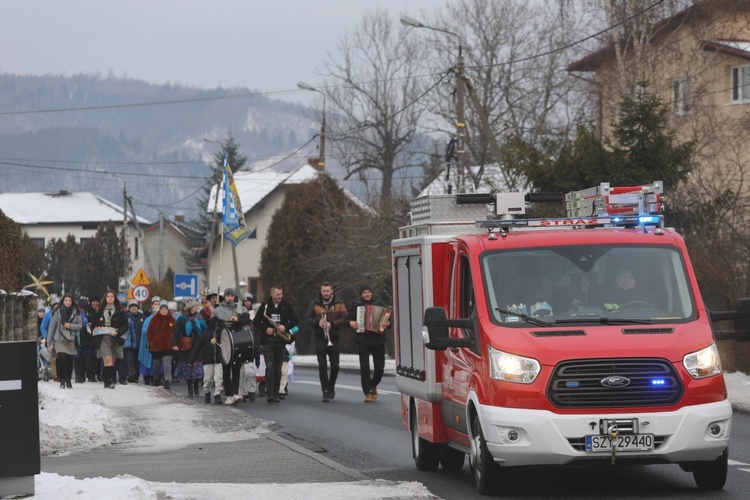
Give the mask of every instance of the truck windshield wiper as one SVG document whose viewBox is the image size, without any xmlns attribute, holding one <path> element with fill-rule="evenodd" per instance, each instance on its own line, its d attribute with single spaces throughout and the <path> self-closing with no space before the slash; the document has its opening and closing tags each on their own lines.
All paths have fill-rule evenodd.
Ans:
<svg viewBox="0 0 750 500">
<path fill-rule="evenodd" d="M 527 322 L 538 326 L 547 327 L 553 326 L 547 322 L 531 316 L 525 314 L 496 307 L 495 310 L 503 314 L 504 314 L 521 318 Z"/>
<path fill-rule="evenodd" d="M 646 319 L 613 318 L 603 316 L 602 317 L 590 318 L 580 318 L 560 319 L 555 321 L 555 324 L 584 323 L 595 323 L 607 325 L 636 324 L 651 324 L 653 321 Z"/>
</svg>

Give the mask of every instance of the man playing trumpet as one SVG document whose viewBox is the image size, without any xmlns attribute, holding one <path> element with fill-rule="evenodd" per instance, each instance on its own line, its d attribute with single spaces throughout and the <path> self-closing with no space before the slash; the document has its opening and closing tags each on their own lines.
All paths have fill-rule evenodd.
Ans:
<svg viewBox="0 0 750 500">
<path fill-rule="evenodd" d="M 314 342 L 319 368 L 319 377 L 323 395 L 322 402 L 327 402 L 335 397 L 335 385 L 339 369 L 340 352 L 339 347 L 339 329 L 346 319 L 347 311 L 344 303 L 335 296 L 333 288 L 330 282 L 325 282 L 321 285 L 318 297 L 311 301 L 305 316 L 307 321 L 314 329 Z M 328 360 L 330 360 L 330 376 L 328 372 Z"/>
</svg>

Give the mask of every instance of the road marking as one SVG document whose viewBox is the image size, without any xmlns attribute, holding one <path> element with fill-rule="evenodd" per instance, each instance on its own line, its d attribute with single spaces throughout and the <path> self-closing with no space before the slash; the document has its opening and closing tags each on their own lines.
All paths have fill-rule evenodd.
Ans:
<svg viewBox="0 0 750 500">
<path fill-rule="evenodd" d="M 4 391 L 21 390 L 22 388 L 22 381 L 19 379 L 15 380 L 8 380 L 0 381 L 0 391 Z"/>
<path fill-rule="evenodd" d="M 347 389 L 361 392 L 362 388 L 358 386 L 342 385 L 344 384 L 337 384 L 335 389 Z M 319 382 L 309 381 L 299 380 L 301 381 L 294 381 L 293 384 L 302 384 L 318 386 L 321 384 Z M 401 394 L 398 392 L 378 389 L 378 395 L 386 394 L 399 395 Z"/>
<path fill-rule="evenodd" d="M 728 461 L 728 465 L 737 466 L 750 466 L 750 464 L 745 463 L 729 459 Z"/>
</svg>

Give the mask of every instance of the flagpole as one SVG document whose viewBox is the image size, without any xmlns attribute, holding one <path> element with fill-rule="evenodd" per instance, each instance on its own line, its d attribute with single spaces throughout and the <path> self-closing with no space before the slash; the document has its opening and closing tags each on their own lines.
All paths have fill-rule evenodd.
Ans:
<svg viewBox="0 0 750 500">
<path fill-rule="evenodd" d="M 223 249 L 225 228 L 222 222 L 220 245 L 219 270 L 217 277 L 217 294 L 221 296 L 221 278 L 223 267 Z M 227 153 L 225 150 L 224 155 L 222 178 L 223 179 L 222 188 L 224 191 L 224 197 L 226 200 L 226 190 L 229 184 L 227 170 Z M 222 217 L 226 219 L 226 212 L 229 208 L 224 202 Z M 218 188 L 217 190 L 217 200 L 218 198 Z"/>
</svg>

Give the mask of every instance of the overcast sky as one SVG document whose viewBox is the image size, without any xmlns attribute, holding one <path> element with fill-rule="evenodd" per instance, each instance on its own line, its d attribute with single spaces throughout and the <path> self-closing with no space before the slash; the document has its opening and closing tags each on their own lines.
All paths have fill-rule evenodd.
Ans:
<svg viewBox="0 0 750 500">
<path fill-rule="evenodd" d="M 155 83 L 181 84 L 205 88 L 242 86 L 268 92 L 296 91 L 276 97 L 303 101 L 305 92 L 297 90 L 296 82 L 304 81 L 316 87 L 322 80 L 316 73 L 328 52 L 335 53 L 338 41 L 345 32 L 351 31 L 367 12 L 376 8 L 386 8 L 396 22 L 402 13 L 416 18 L 420 12 L 431 12 L 446 4 L 447 0 L 130 0 L 120 2 L 96 0 L 6 0 L 1 3 L 3 14 L 0 18 L 0 72 L 32 75 L 53 74 L 73 75 L 79 73 L 125 76 Z"/>
</svg>

